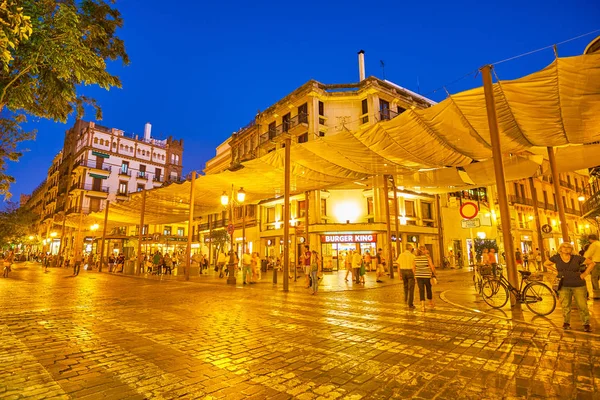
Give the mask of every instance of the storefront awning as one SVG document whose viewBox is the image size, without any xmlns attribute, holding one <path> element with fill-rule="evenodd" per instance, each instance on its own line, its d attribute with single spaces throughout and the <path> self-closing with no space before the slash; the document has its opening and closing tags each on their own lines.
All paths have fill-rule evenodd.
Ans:
<svg viewBox="0 0 600 400">
<path fill-rule="evenodd" d="M 111 155 L 100 152 L 96 151 L 92 151 L 92 155 L 94 155 L 98 157 L 105 158 L 109 158 L 110 156 Z"/>
<path fill-rule="evenodd" d="M 89 173 L 89 176 L 93 178 L 103 179 L 107 179 L 109 177 L 106 175 L 102 175 L 91 173 Z"/>
</svg>

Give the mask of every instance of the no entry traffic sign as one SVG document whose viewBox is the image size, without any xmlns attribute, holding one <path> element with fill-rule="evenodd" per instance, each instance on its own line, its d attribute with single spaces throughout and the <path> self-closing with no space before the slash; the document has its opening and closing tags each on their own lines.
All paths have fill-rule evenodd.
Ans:
<svg viewBox="0 0 600 400">
<path fill-rule="evenodd" d="M 229 224 L 227 227 L 227 231 L 230 235 L 234 233 L 234 226 L 233 224 Z"/>
<path fill-rule="evenodd" d="M 477 215 L 479 210 L 477 204 L 476 204 L 472 202 L 464 202 L 460 208 L 460 215 L 465 219 L 469 220 L 475 218 Z"/>
</svg>

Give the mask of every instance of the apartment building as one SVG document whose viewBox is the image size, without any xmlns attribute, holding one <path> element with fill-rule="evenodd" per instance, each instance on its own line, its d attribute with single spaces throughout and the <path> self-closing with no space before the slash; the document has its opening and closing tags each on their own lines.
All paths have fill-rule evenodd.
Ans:
<svg viewBox="0 0 600 400">
<path fill-rule="evenodd" d="M 170 136 L 165 139 L 152 138 L 151 124 L 146 124 L 142 135 L 128 134 L 121 129 L 110 128 L 91 122 L 79 120 L 66 133 L 62 150 L 54 159 L 47 176 L 43 210 L 33 207 L 40 216 L 41 227 L 37 233 L 48 240 L 52 232 L 57 233 L 52 240 L 59 243 L 63 238 L 62 252 L 73 248 L 76 235 L 76 228 L 65 223 L 71 214 L 86 214 L 103 210 L 107 202 L 127 200 L 129 193 L 157 187 L 182 179 L 182 168 L 183 140 L 175 140 Z M 88 247 L 97 235 L 87 227 L 82 227 Z M 128 237 L 122 229 L 114 235 L 120 238 L 121 249 Z M 61 246 L 53 246 L 49 250 L 56 254 Z"/>
<path fill-rule="evenodd" d="M 345 84 L 325 84 L 311 80 L 255 116 L 253 120 L 230 137 L 217 150 L 217 155 L 206 163 L 205 174 L 217 173 L 226 169 L 235 170 L 242 162 L 260 157 L 283 146 L 284 137 L 291 136 L 293 145 L 311 141 L 320 137 L 333 135 L 345 131 L 355 131 L 385 120 L 393 119 L 408 109 L 430 107 L 434 102 L 389 81 L 371 77 L 365 78 L 362 51 L 359 55 L 360 82 Z M 387 254 L 387 225 L 383 177 L 374 177 L 368 180 L 306 193 L 292 193 L 290 227 L 292 246 L 292 260 L 302 253 L 305 243 L 323 255 L 326 268 L 333 269 L 343 268 L 343 256 L 350 250 L 360 249 L 374 254 L 378 248 L 383 248 L 388 259 L 395 256 L 395 246 L 392 254 Z M 408 242 L 429 247 L 434 257 L 439 260 L 439 238 L 436 197 L 396 188 L 398 214 L 394 205 L 394 186 L 390 184 L 388 194 L 393 232 L 398 223 L 398 239 L 403 244 Z M 238 252 L 242 252 L 242 241 L 252 251 L 258 251 L 262 257 L 281 257 L 283 250 L 283 198 L 264 199 L 260 204 L 235 208 L 233 224 L 237 227 L 234 239 Z M 195 233 L 205 238 L 211 229 L 223 229 L 227 224 L 227 212 L 205 217 Z M 245 230 L 245 241 L 240 232 Z M 397 240 L 394 232 L 392 240 Z"/>
</svg>

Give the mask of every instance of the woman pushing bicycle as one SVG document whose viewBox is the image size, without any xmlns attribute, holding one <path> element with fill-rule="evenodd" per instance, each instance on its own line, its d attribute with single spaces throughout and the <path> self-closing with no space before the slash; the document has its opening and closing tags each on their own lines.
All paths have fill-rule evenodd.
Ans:
<svg viewBox="0 0 600 400">
<path fill-rule="evenodd" d="M 562 285 L 559 284 L 558 290 L 564 319 L 563 329 L 570 329 L 570 319 L 572 299 L 574 298 L 584 327 L 584 331 L 591 332 L 590 319 L 590 315 L 587 304 L 587 291 L 585 279 L 588 276 L 595 265 L 593 261 L 573 253 L 573 246 L 567 242 L 563 242 L 559 247 L 558 254 L 554 255 L 544 262 L 545 267 L 555 270 L 558 275 L 558 279 L 562 279 Z"/>
</svg>

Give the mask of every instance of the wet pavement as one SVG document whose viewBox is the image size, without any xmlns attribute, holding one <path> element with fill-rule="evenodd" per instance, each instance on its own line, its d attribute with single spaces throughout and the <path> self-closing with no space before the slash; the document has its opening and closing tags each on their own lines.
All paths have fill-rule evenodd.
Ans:
<svg viewBox="0 0 600 400">
<path fill-rule="evenodd" d="M 433 288 L 437 306 L 424 312 L 409 310 L 404 304 L 400 279 L 387 279 L 378 285 L 370 272 L 364 288 L 344 280 L 344 273 L 326 274 L 319 294 L 312 296 L 302 280 L 291 282 L 289 292 L 282 292 L 282 280 L 274 287 L 268 274 L 256 285 L 241 285 L 241 274 L 234 288 L 211 274 L 186 281 L 170 276 L 131 277 L 85 270 L 77 277 L 71 277 L 68 270 L 52 268 L 45 275 L 38 264 L 18 264 L 8 279 L 0 279 L 0 398 L 156 399 L 189 398 L 260 399 L 412 398 L 467 399 L 525 398 L 600 399 L 600 335 L 581 332 L 576 312 L 572 317 L 573 331 L 561 331 L 560 307 L 548 318 L 533 318 L 528 310 L 491 310 L 475 296 L 469 271 L 439 271 L 440 284 Z M 594 329 L 600 309 L 591 301 Z"/>
</svg>

